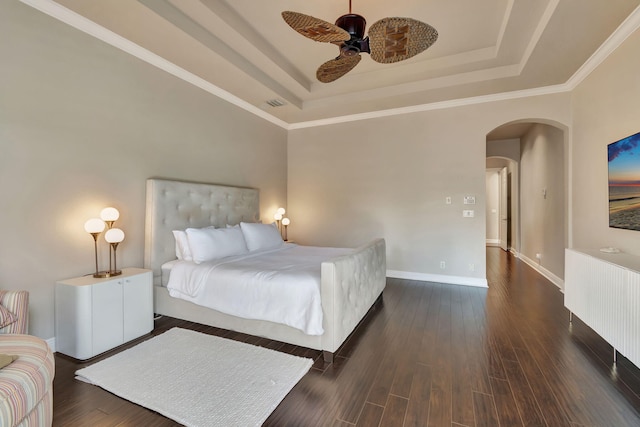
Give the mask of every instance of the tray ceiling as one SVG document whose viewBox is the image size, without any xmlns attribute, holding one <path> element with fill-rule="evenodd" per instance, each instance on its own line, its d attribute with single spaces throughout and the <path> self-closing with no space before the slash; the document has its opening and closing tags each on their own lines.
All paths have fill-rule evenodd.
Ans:
<svg viewBox="0 0 640 427">
<path fill-rule="evenodd" d="M 338 48 L 332 44 L 315 42 L 297 34 L 282 20 L 281 11 L 296 11 L 331 22 L 349 11 L 348 0 L 320 0 L 303 2 L 291 0 L 113 0 L 105 1 L 71 0 L 22 0 L 28 3 L 51 3 L 67 8 L 90 21 L 96 28 L 103 27 L 173 65 L 201 86 L 211 85 L 247 107 L 262 111 L 287 125 L 391 109 L 531 90 L 565 84 L 630 16 L 636 15 L 640 0 L 538 0 L 534 1 L 512 0 L 434 0 L 430 1 L 398 0 L 391 2 L 376 0 L 352 0 L 352 11 L 365 17 L 368 25 L 387 16 L 409 17 L 431 24 L 439 33 L 439 40 L 426 51 L 408 60 L 392 64 L 377 64 L 365 53 L 358 67 L 333 83 L 319 83 L 315 77 L 317 67 L 338 55 Z M 276 101 L 285 105 L 273 107 L 267 101 Z"/>
</svg>

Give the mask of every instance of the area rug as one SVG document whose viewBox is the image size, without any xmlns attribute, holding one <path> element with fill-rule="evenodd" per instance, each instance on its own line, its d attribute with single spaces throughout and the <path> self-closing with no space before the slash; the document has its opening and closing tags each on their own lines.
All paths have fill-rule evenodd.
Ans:
<svg viewBox="0 0 640 427">
<path fill-rule="evenodd" d="M 260 426 L 310 368 L 313 360 L 180 328 L 174 328 L 164 333 L 113 356 L 82 369 L 76 371 L 77 379 L 96 385 L 118 396 L 159 413 L 187 426 Z"/>
</svg>

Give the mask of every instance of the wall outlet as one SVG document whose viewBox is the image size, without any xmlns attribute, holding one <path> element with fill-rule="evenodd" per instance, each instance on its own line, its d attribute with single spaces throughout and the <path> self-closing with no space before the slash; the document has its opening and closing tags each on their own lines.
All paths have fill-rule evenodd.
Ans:
<svg viewBox="0 0 640 427">
<path fill-rule="evenodd" d="M 471 272 L 475 271 L 475 265 L 472 263 L 471 263 L 467 266 L 469 266 L 469 271 L 471 271 Z"/>
<path fill-rule="evenodd" d="M 463 210 L 463 217 L 467 218 L 471 218 L 474 217 L 474 210 Z"/>
<path fill-rule="evenodd" d="M 464 200 L 463 198 L 464 204 L 475 204 L 475 196 L 464 196 Z"/>
<path fill-rule="evenodd" d="M 441 261 L 440 264 L 440 269 L 444 269 L 446 268 L 446 264 L 445 261 Z"/>
<path fill-rule="evenodd" d="M 541 258 L 541 253 L 536 253 L 536 259 L 540 260 Z"/>
</svg>

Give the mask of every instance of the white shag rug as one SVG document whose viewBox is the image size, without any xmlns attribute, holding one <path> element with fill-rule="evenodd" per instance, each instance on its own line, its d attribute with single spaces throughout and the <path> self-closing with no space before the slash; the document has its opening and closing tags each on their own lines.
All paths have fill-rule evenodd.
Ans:
<svg viewBox="0 0 640 427">
<path fill-rule="evenodd" d="M 187 426 L 260 426 L 301 378 L 307 373 L 312 364 L 312 360 L 181 328 L 174 328 L 162 334 L 88 367 L 76 371 L 77 379 L 96 385 L 120 397 L 150 409 Z"/>
</svg>

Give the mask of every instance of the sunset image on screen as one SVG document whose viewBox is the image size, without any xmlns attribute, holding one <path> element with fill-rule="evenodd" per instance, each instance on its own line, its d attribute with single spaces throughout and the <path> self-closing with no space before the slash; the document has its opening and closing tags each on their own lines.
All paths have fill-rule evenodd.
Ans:
<svg viewBox="0 0 640 427">
<path fill-rule="evenodd" d="M 609 200 L 609 227 L 640 230 L 640 132 L 608 145 Z"/>
</svg>

